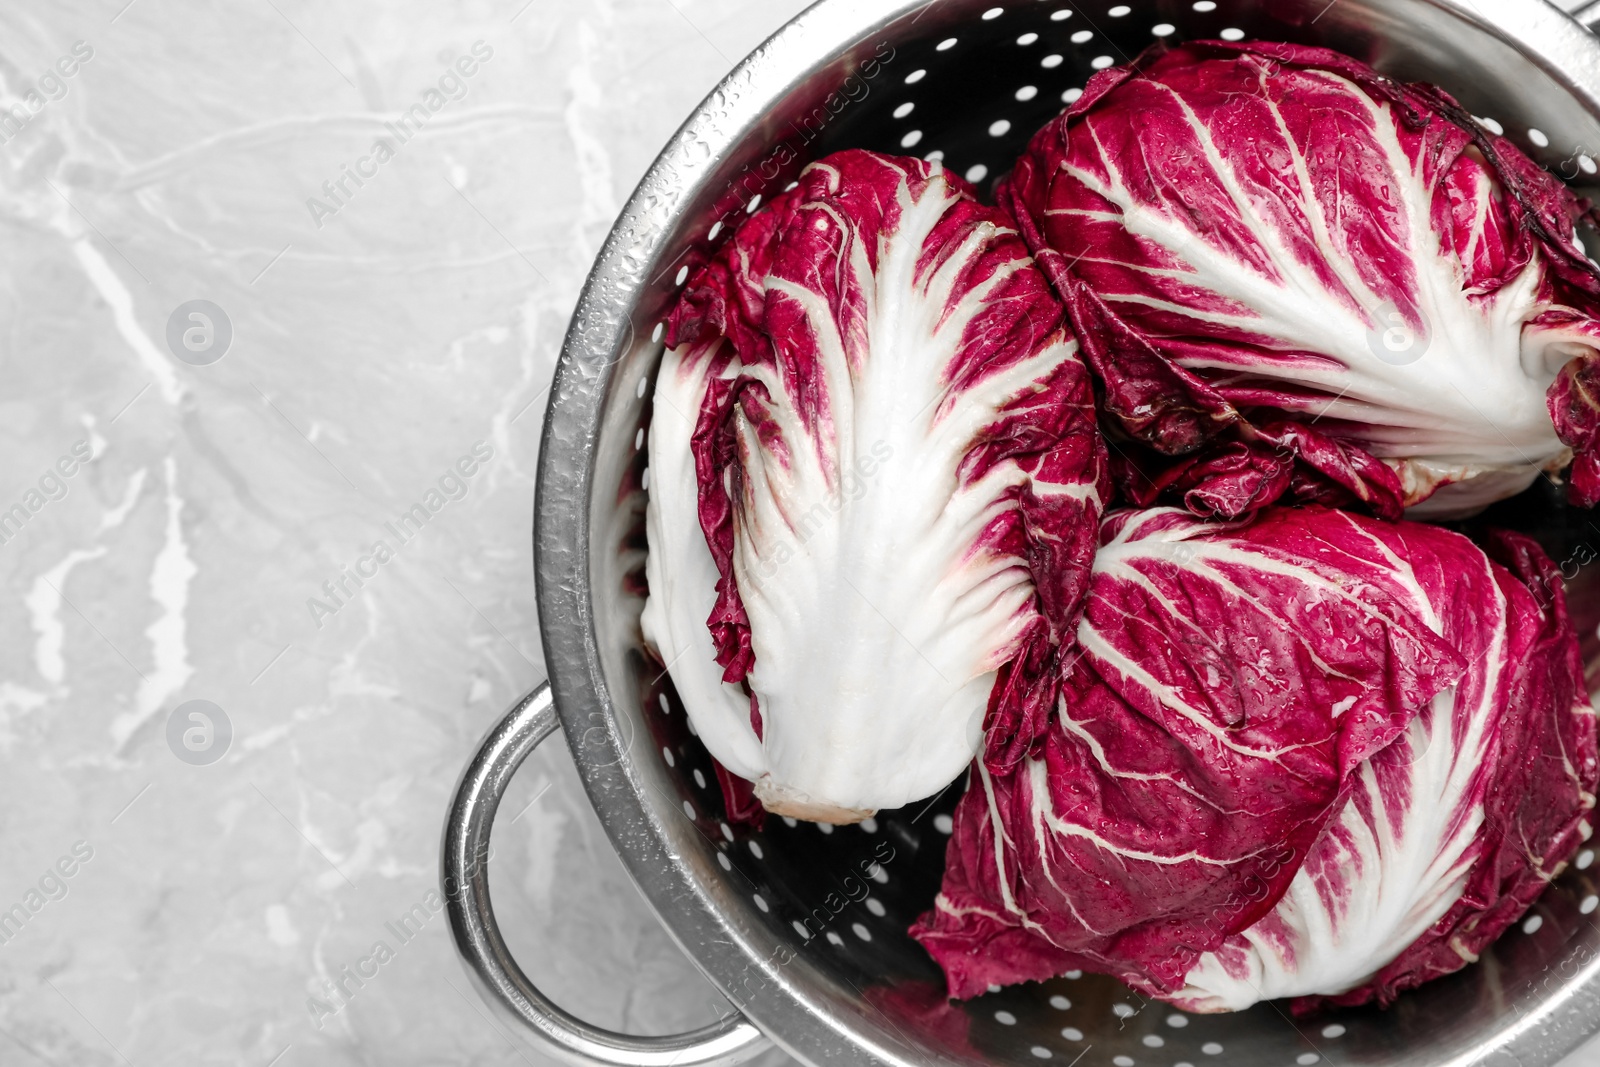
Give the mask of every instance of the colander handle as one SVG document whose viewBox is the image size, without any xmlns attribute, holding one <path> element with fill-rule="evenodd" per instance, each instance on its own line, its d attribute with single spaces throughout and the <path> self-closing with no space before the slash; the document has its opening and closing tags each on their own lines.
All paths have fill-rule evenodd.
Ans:
<svg viewBox="0 0 1600 1067">
<path fill-rule="evenodd" d="M 769 1048 L 769 1039 L 737 1012 L 688 1034 L 654 1037 L 624 1035 L 592 1026 L 572 1016 L 543 995 L 524 974 L 503 940 L 491 905 L 486 864 L 493 821 L 507 785 L 528 755 L 559 726 L 548 683 L 541 683 L 517 702 L 488 732 L 457 786 L 444 831 L 442 877 L 452 933 L 467 970 L 485 1001 L 505 1016 L 525 1026 L 527 1034 L 542 1052 L 577 1067 L 732 1067 Z"/>
</svg>

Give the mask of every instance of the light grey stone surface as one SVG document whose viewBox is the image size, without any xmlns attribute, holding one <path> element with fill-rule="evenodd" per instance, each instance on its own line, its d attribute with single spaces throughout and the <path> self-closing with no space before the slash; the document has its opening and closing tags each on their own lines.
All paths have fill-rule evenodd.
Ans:
<svg viewBox="0 0 1600 1067">
<path fill-rule="evenodd" d="M 0 145 L 0 503 L 41 506 L 0 548 L 0 907 L 41 905 L 0 948 L 0 1064 L 488 1065 L 544 1062 L 491 1022 L 461 973 L 440 914 L 408 936 L 394 927 L 435 889 L 439 826 L 454 778 L 485 727 L 542 674 L 532 589 L 529 529 L 540 417 L 562 330 L 593 255 L 627 193 L 671 131 L 731 64 L 803 6 L 802 0 L 503 0 L 215 3 L 181 0 L 31 1 L 0 5 L 0 105 L 44 104 Z M 513 788 L 497 833 L 494 890 L 509 939 L 530 973 L 572 1010 L 602 1025 L 657 1034 L 710 1021 L 726 1003 L 677 952 L 627 880 L 586 803 L 563 745 L 536 753 Z M 169 743 L 168 718 L 190 700 L 212 701 L 232 726 L 224 756 L 208 765 L 182 761 Z M 232 330 L 223 356 L 181 315 L 168 341 L 172 313 L 194 299 L 213 302 Z M 403 145 L 387 126 L 441 85 L 448 95 Z M 389 526 L 418 502 L 440 509 L 404 543 Z M 476 447 L 481 458 L 458 483 L 445 476 Z M 371 147 L 386 136 L 398 149 L 380 164 Z M 365 959 L 371 979 L 345 977 Z"/>
<path fill-rule="evenodd" d="M 78 441 L 93 454 L 0 550 L 0 909 L 16 904 L 77 841 L 93 855 L 0 951 L 0 1064 L 514 1064 L 530 1060 L 489 1023 L 457 964 L 441 914 L 404 944 L 389 927 L 435 888 L 440 825 L 453 779 L 486 726 L 543 674 L 531 579 L 530 518 L 543 396 L 580 283 L 623 200 L 675 127 L 733 63 L 804 5 L 798 0 L 515 0 L 199 3 L 181 0 L 31 3 L 0 4 L 0 105 L 57 95 L 0 148 L 0 506 L 11 507 Z M 559 741 L 534 756 L 510 795 L 497 835 L 494 891 L 513 947 L 565 1006 L 602 1025 L 658 1033 L 709 1021 L 725 1003 L 661 931 L 613 857 Z M 207 767 L 182 763 L 167 746 L 168 713 L 194 698 L 215 702 L 234 729 L 226 756 Z M 212 300 L 232 324 L 222 359 L 201 367 L 175 359 L 166 341 L 170 313 L 190 299 Z M 389 161 L 359 161 L 476 44 L 488 56 Z M 477 445 L 492 454 L 404 545 L 388 528 Z M 341 604 L 321 593 L 381 541 L 395 554 Z M 327 988 L 382 940 L 394 955 L 346 999 Z M 47 76 L 79 40 L 93 55 L 58 83 Z M 334 201 L 322 188 L 359 164 L 371 175 Z"/>
</svg>

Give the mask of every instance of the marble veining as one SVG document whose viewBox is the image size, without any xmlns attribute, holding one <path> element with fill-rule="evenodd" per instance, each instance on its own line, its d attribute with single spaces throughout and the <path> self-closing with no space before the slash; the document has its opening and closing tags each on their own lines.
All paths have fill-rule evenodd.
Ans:
<svg viewBox="0 0 1600 1067">
<path fill-rule="evenodd" d="M 0 1064 L 396 1064 L 545 1062 L 489 1017 L 458 966 L 436 895 L 439 831 L 453 781 L 485 727 L 543 674 L 531 577 L 530 523 L 540 421 L 563 330 L 591 261 L 632 186 L 682 119 L 737 59 L 804 6 L 797 0 L 634 0 L 214 5 L 174 0 L 71 2 L 0 8 L 0 511 L 21 504 L 27 521 L 0 525 L 0 755 L 0 910 L 21 903 L 27 922 L 0 932 Z M 530 972 L 572 1010 L 604 1026 L 658 1034 L 711 1021 L 727 1004 L 678 952 L 633 889 L 589 809 L 564 746 L 553 742 L 531 759 L 507 799 L 495 838 L 494 893 L 509 938 Z M 202 299 L 226 322 L 173 314 Z M 204 722 L 174 712 L 215 707 Z"/>
</svg>

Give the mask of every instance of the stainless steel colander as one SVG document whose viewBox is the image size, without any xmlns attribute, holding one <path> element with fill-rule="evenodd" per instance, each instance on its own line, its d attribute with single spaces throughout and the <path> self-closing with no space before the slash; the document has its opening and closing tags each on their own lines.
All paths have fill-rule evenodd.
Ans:
<svg viewBox="0 0 1600 1067">
<path fill-rule="evenodd" d="M 769 1039 L 811 1065 L 1059 1064 L 1063 1067 L 1308 1067 L 1313 1064 L 1550 1065 L 1600 1027 L 1600 898 L 1588 849 L 1530 913 L 1473 967 L 1407 995 L 1389 1011 L 1362 1009 L 1296 1020 L 1272 1003 L 1230 1016 L 1186 1016 L 1100 976 L 1080 975 L 994 992 L 962 1005 L 945 1002 L 939 971 L 904 931 L 936 894 L 955 795 L 841 829 L 775 819 L 760 833 L 727 824 L 708 755 L 693 733 L 669 680 L 641 648 L 645 435 L 663 320 L 687 276 L 737 221 L 819 156 L 847 146 L 934 156 L 983 187 L 1004 171 L 1034 131 L 1080 91 L 1094 70 L 1130 59 L 1158 38 L 1260 38 L 1330 45 L 1401 79 L 1434 81 L 1588 196 L 1600 191 L 1600 45 L 1582 22 L 1600 23 L 1600 0 L 1571 17 L 1539 0 L 822 0 L 741 63 L 677 132 L 629 201 L 596 263 L 567 335 L 545 423 L 534 531 L 539 606 L 550 681 L 523 699 L 490 734 L 462 779 L 444 834 L 444 877 L 454 934 L 480 991 L 546 1051 L 576 1065 L 729 1065 L 765 1049 Z M 576 1021 L 537 991 L 510 956 L 493 920 L 484 865 L 495 808 L 518 764 L 560 724 L 596 810 L 629 871 L 676 940 L 737 1007 L 723 1021 L 686 1036 L 645 1039 L 608 1033 Z M 1496 510 L 1495 521 L 1535 531 L 1558 560 L 1600 536 L 1553 498 L 1534 492 Z M 1589 663 L 1599 661 L 1600 582 L 1572 592 Z"/>
</svg>

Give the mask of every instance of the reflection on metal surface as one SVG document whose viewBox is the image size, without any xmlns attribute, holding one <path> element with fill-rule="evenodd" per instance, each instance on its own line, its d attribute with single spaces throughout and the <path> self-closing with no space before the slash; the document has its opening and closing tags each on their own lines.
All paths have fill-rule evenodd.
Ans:
<svg viewBox="0 0 1600 1067">
<path fill-rule="evenodd" d="M 766 1049 L 769 1043 L 760 1031 L 734 1014 L 691 1033 L 666 1037 L 640 1037 L 618 1034 L 585 1024 L 550 1001 L 526 977 L 506 946 L 495 919 L 489 894 L 487 865 L 492 824 L 507 785 L 528 755 L 558 727 L 548 686 L 541 684 L 526 695 L 490 730 L 459 783 L 444 831 L 442 883 L 454 938 L 479 993 L 505 1017 L 515 1021 L 543 1052 L 579 1067 L 603 1064 L 643 1067 L 731 1067 Z"/>
<path fill-rule="evenodd" d="M 542 450 L 534 537 L 539 603 L 554 699 L 536 690 L 491 735 L 463 782 L 446 836 L 446 874 L 471 892 L 449 898 L 456 933 L 491 1001 L 512 1012 L 548 1051 L 574 1063 L 665 1063 L 658 1044 L 604 1034 L 564 1015 L 527 983 L 494 931 L 482 870 L 474 867 L 505 780 L 559 716 L 595 809 L 632 876 L 678 942 L 760 1028 L 809 1063 L 877 1065 L 1079 1063 L 1090 1065 L 1350 1063 L 1464 1067 L 1477 1063 L 1549 1065 L 1600 1026 L 1600 928 L 1590 921 L 1600 898 L 1587 849 L 1535 907 L 1535 921 L 1511 931 L 1476 965 L 1406 996 L 1389 1011 L 1353 1010 L 1296 1022 L 1270 1004 L 1229 1016 L 1187 1016 L 1137 996 L 1109 978 L 1075 974 L 950 1005 L 937 970 L 904 931 L 936 892 L 954 796 L 840 829 L 774 819 L 757 832 L 724 821 L 713 769 L 659 665 L 641 648 L 642 512 L 648 457 L 634 445 L 651 416 L 650 385 L 661 350 L 659 328 L 682 282 L 758 199 L 783 188 L 809 160 L 846 146 L 901 152 L 915 130 L 915 150 L 981 182 L 1000 176 L 1031 134 L 1100 67 L 1128 59 L 1156 39 L 1263 37 L 1330 45 L 1401 78 L 1433 81 L 1587 195 L 1600 151 L 1600 45 L 1573 20 L 1539 0 L 1150 0 L 1133 6 L 1104 0 L 823 0 L 778 34 L 731 74 L 674 137 L 625 207 L 579 302 L 559 365 Z M 687 1036 L 677 1063 L 729 1062 L 759 1045 L 747 1023 Z M 1571 521 L 1559 505 L 1525 501 L 1516 521 L 1559 543 Z M 1573 614 L 1596 617 L 1587 600 Z"/>
</svg>

